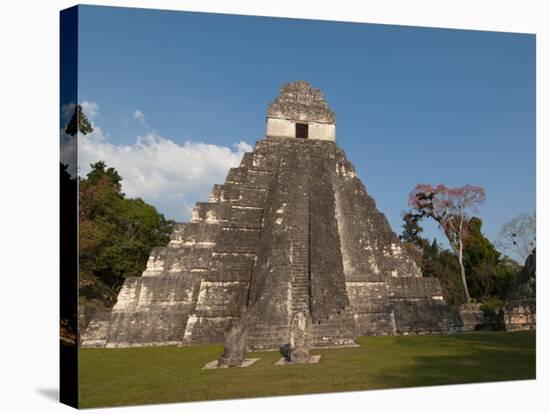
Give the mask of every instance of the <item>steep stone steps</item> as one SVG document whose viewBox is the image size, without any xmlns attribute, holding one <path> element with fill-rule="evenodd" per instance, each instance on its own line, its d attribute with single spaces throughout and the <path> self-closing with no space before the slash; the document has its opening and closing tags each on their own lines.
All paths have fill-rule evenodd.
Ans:
<svg viewBox="0 0 550 414">
<path fill-rule="evenodd" d="M 277 350 L 288 344 L 289 332 L 289 326 L 285 325 L 279 325 L 271 326 L 256 324 L 249 328 L 247 343 L 248 348 L 252 350 Z"/>
<path fill-rule="evenodd" d="M 305 311 L 309 313 L 310 309 L 309 250 L 309 195 L 301 190 L 301 185 L 296 185 L 290 193 L 290 200 L 292 200 L 293 210 L 293 214 L 288 218 L 293 236 L 291 247 L 292 260 L 291 267 L 291 308 L 292 312 Z"/>
<path fill-rule="evenodd" d="M 339 314 L 330 315 L 327 319 L 323 319 L 313 322 L 312 327 L 312 343 L 314 347 L 335 346 L 352 346 L 356 345 L 355 339 L 355 324 L 350 310 L 346 308 L 342 310 Z"/>
</svg>

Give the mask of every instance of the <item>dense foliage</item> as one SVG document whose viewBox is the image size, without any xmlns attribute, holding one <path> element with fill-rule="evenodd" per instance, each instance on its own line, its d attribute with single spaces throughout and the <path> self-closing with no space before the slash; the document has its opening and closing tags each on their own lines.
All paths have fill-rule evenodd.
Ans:
<svg viewBox="0 0 550 414">
<path fill-rule="evenodd" d="M 486 303 L 492 308 L 498 307 L 504 299 L 520 267 L 517 263 L 497 251 L 494 246 L 481 232 L 482 222 L 479 218 L 473 217 L 467 221 L 467 236 L 464 240 L 464 264 L 466 276 L 472 299 L 478 302 Z M 420 266 L 425 277 L 437 277 L 440 281 L 446 301 L 450 304 L 462 304 L 465 300 L 460 280 L 461 276 L 459 266 L 454 253 L 450 250 L 443 247 L 434 240 L 432 242 L 422 237 L 421 217 L 409 214 L 405 214 L 404 219 L 403 229 L 400 239 L 405 243 L 407 250 L 411 252 Z"/>
<path fill-rule="evenodd" d="M 61 340 L 64 345 L 75 345 L 77 333 L 77 303 L 74 293 L 77 287 L 77 279 L 75 278 L 74 269 L 76 268 L 77 244 L 76 240 L 77 234 L 76 212 L 77 206 L 77 180 L 68 171 L 68 165 L 60 163 L 60 267 L 60 336 Z"/>
<path fill-rule="evenodd" d="M 122 178 L 113 167 L 108 168 L 103 161 L 91 165 L 92 169 L 86 178 L 79 178 L 79 237 L 80 293 L 81 299 L 88 303 L 93 302 L 97 306 L 111 307 L 126 276 L 140 276 L 145 268 L 148 257 L 153 247 L 166 244 L 169 240 L 173 222 L 165 219 L 163 215 L 158 213 L 154 207 L 137 198 L 133 199 L 127 198 L 121 191 Z"/>
<path fill-rule="evenodd" d="M 490 298 L 504 299 L 510 287 L 511 283 L 516 276 L 521 267 L 516 263 L 502 255 L 488 239 L 481 233 L 482 222 L 479 218 L 473 217 L 468 224 L 468 235 L 464 257 L 464 262 L 468 283 L 473 296 L 479 300 L 486 300 Z"/>
</svg>

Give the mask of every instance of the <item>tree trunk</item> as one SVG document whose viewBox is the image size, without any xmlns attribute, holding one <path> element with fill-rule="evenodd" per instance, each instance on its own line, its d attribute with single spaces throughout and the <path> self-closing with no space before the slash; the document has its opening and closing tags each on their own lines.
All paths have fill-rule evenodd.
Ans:
<svg viewBox="0 0 550 414">
<path fill-rule="evenodd" d="M 468 289 L 463 261 L 462 243 L 460 243 L 458 255 L 458 259 L 460 270 L 461 275 L 461 279 L 464 291 L 466 302 L 466 303 L 470 303 L 471 302 L 471 298 L 469 293 L 469 289 Z"/>
</svg>

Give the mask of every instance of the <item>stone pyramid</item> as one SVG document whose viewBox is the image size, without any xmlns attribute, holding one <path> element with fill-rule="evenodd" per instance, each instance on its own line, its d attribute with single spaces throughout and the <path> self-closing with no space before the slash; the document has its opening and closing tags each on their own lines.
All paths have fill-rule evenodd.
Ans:
<svg viewBox="0 0 550 414">
<path fill-rule="evenodd" d="M 82 346 L 99 347 L 117 347 L 222 343 L 225 327 L 230 319 L 237 318 L 246 310 L 254 319 L 248 335 L 248 349 L 276 349 L 288 343 L 290 322 L 295 312 L 305 310 L 312 318 L 313 346 L 353 345 L 357 335 L 385 335 L 447 331 L 454 328 L 454 319 L 444 301 L 438 279 L 422 277 L 421 271 L 405 250 L 357 176 L 353 167 L 335 141 L 335 116 L 319 90 L 302 81 L 282 85 L 280 96 L 268 108 L 266 137 L 256 143 L 253 151 L 244 155 L 239 167 L 230 169 L 224 184 L 214 186 L 208 201 L 196 203 L 189 223 L 176 224 L 169 245 L 153 250 L 143 276 L 127 278 L 111 313 L 95 316 L 82 338 Z"/>
</svg>

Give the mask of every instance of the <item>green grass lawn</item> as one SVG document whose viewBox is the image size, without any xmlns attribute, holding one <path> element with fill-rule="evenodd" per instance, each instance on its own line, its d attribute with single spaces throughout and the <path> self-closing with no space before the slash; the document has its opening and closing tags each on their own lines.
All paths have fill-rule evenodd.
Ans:
<svg viewBox="0 0 550 414">
<path fill-rule="evenodd" d="M 80 389 L 81 407 L 91 407 L 235 398 L 375 389 L 535 378 L 535 332 L 489 332 L 434 336 L 359 337 L 361 347 L 313 350 L 312 354 L 322 354 L 320 364 L 283 366 L 273 365 L 282 355 L 277 352 L 261 352 L 248 354 L 262 359 L 252 366 L 244 368 L 201 370 L 206 363 L 219 357 L 223 349 L 221 345 L 185 347 L 161 347 L 118 349 L 81 349 L 80 354 Z"/>
</svg>

